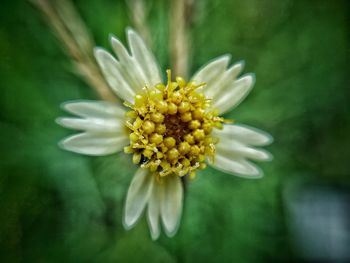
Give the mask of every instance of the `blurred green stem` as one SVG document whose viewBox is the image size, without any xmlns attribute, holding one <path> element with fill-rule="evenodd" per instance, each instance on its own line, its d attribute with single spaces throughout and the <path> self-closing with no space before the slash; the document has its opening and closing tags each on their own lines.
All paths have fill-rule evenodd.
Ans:
<svg viewBox="0 0 350 263">
<path fill-rule="evenodd" d="M 152 40 L 150 32 L 148 26 L 147 22 L 148 10 L 145 5 L 145 4 L 144 0 L 126 0 L 126 2 L 130 10 L 130 16 L 133 24 L 136 30 L 143 38 L 150 48 L 152 44 Z"/>
<path fill-rule="evenodd" d="M 42 12 L 52 30 L 60 41 L 64 49 L 75 65 L 79 74 L 96 92 L 102 99 L 109 101 L 115 101 L 117 100 L 115 96 L 104 79 L 93 57 L 92 52 L 95 45 L 84 23 L 75 9 L 72 3 L 68 0 L 48 1 L 50 0 L 28 0 L 31 2 Z"/>
<path fill-rule="evenodd" d="M 170 21 L 170 31 L 169 38 L 172 67 L 175 76 L 181 76 L 185 78 L 189 77 L 188 76 L 189 62 L 189 45 L 190 37 L 188 31 L 188 27 L 189 25 L 191 12 L 189 12 L 192 8 L 194 4 L 194 0 L 172 0 L 171 4 Z"/>
</svg>

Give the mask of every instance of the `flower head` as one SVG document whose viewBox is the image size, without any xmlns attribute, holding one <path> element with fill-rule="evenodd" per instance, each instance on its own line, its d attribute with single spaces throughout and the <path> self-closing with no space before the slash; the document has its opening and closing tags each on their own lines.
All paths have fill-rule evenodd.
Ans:
<svg viewBox="0 0 350 263">
<path fill-rule="evenodd" d="M 98 101 L 94 102 L 90 101 L 71 102 L 64 104 L 63 108 L 80 118 L 59 118 L 57 122 L 66 127 L 85 131 L 65 139 L 60 143 L 64 149 L 83 154 L 94 155 L 107 155 L 123 150 L 126 154 L 131 154 L 133 163 L 139 167 L 128 190 L 123 220 L 126 229 L 133 227 L 147 205 L 147 217 L 153 240 L 160 236 L 160 220 L 162 221 L 165 232 L 168 236 L 174 235 L 178 228 L 182 211 L 183 188 L 181 178 L 188 175 L 193 178 L 198 170 L 206 168 L 206 163 L 224 172 L 250 178 L 262 177 L 261 169 L 246 159 L 262 161 L 272 158 L 268 152 L 255 147 L 269 144 L 272 139 L 267 133 L 246 126 L 234 124 L 219 116 L 240 103 L 253 87 L 254 76 L 249 74 L 237 79 L 243 67 L 243 63 L 238 63 L 228 68 L 230 57 L 226 55 L 214 60 L 201 69 L 187 82 L 181 77 L 172 78 L 171 71 L 167 69 L 167 81 L 162 83 L 157 62 L 142 40 L 132 29 L 127 30 L 130 53 L 115 36 L 111 38 L 112 47 L 118 58 L 114 58 L 111 54 L 100 48 L 95 49 L 95 56 L 107 81 L 115 93 L 125 102 L 122 104 Z"/>
<path fill-rule="evenodd" d="M 125 153 L 133 153 L 133 163 L 140 164 L 142 168 L 147 168 L 157 176 L 160 177 L 176 175 L 177 176 L 184 176 L 188 174 L 193 178 L 197 169 L 205 167 L 204 161 L 209 157 L 214 158 L 215 152 L 215 144 L 218 141 L 213 139 L 211 135 L 213 128 L 222 128 L 222 123 L 224 119 L 217 116 L 217 112 L 210 108 L 211 100 L 205 97 L 203 93 L 197 92 L 197 89 L 205 85 L 205 82 L 198 85 L 193 82 L 187 83 L 180 77 L 176 77 L 176 82 L 171 82 L 171 71 L 167 70 L 168 76 L 167 85 L 159 84 L 151 88 L 145 87 L 143 93 L 137 94 L 134 98 L 134 104 L 124 103 L 133 110 L 126 113 L 128 118 L 125 123 L 129 130 L 130 145 L 124 148 Z"/>
</svg>

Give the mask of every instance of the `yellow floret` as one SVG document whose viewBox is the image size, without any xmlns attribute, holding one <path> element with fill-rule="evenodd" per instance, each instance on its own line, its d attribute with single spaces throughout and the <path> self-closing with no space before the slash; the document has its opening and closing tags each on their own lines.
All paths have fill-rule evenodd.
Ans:
<svg viewBox="0 0 350 263">
<path fill-rule="evenodd" d="M 167 70 L 168 80 L 166 85 L 160 83 L 153 87 L 145 87 L 141 93 L 137 94 L 134 98 L 134 105 L 127 102 L 123 103 L 132 109 L 125 114 L 126 118 L 125 124 L 129 132 L 130 145 L 124 148 L 124 152 L 133 154 L 132 161 L 145 169 L 149 169 L 153 173 L 159 178 L 173 174 L 184 177 L 187 173 L 191 178 L 195 178 L 196 170 L 205 168 L 206 164 L 204 162 L 207 157 L 213 159 L 215 152 L 215 144 L 219 141 L 211 136 L 212 128 L 222 128 L 222 123 L 226 121 L 217 115 L 219 114 L 210 108 L 210 104 L 211 100 L 207 99 L 203 94 L 197 91 L 198 88 L 204 86 L 204 83 L 197 84 L 192 81 L 187 83 L 183 78 L 177 77 L 175 82 L 171 82 L 171 72 Z"/>
</svg>

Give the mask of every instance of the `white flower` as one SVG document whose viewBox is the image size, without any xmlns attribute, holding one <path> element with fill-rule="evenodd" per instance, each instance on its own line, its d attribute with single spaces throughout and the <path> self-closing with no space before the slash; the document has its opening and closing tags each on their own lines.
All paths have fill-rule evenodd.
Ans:
<svg viewBox="0 0 350 263">
<path fill-rule="evenodd" d="M 127 33 L 130 53 L 116 37 L 111 38 L 112 47 L 118 59 L 103 49 L 95 48 L 95 56 L 108 83 L 115 93 L 124 101 L 124 105 L 102 101 L 78 101 L 65 103 L 62 108 L 79 117 L 58 118 L 58 123 L 65 127 L 84 132 L 65 138 L 60 144 L 63 149 L 82 154 L 98 156 L 112 154 L 122 150 L 133 155 L 132 161 L 140 167 L 133 178 L 127 194 L 123 221 L 126 229 L 133 227 L 147 206 L 147 216 L 152 238 L 157 239 L 160 234 L 160 220 L 167 235 L 172 237 L 178 229 L 182 211 L 183 193 L 182 176 L 188 175 L 193 179 L 198 169 L 206 168 L 205 159 L 212 166 L 227 173 L 249 178 L 258 178 L 262 176 L 261 170 L 249 160 L 262 161 L 270 160 L 271 156 L 268 152 L 257 147 L 269 144 L 272 140 L 271 136 L 254 128 L 237 124 L 233 124 L 219 116 L 236 106 L 248 95 L 254 83 L 254 77 L 251 73 L 238 78 L 243 68 L 242 62 L 229 66 L 230 56 L 225 55 L 210 62 L 196 73 L 187 84 L 180 76 L 173 83 L 169 69 L 167 83 L 163 85 L 157 62 L 140 37 L 132 30 L 128 28 Z"/>
</svg>

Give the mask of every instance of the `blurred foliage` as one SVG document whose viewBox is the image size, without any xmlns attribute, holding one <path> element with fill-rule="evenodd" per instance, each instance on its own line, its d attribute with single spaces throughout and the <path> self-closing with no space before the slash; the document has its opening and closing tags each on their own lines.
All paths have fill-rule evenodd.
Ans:
<svg viewBox="0 0 350 263">
<path fill-rule="evenodd" d="M 247 72 L 255 72 L 257 79 L 255 88 L 247 99 L 226 117 L 267 130 L 274 136 L 276 142 L 268 149 L 276 156 L 273 162 L 261 165 L 266 177 L 257 181 L 238 178 L 208 168 L 188 186 L 181 226 L 177 235 L 171 239 L 162 236 L 158 242 L 151 241 L 144 217 L 133 230 L 124 231 L 121 220 L 125 195 L 135 169 L 128 157 L 120 154 L 107 157 L 91 158 L 62 151 L 56 146 L 59 140 L 72 132 L 55 125 L 55 118 L 64 114 L 59 107 L 62 102 L 74 99 L 96 99 L 95 95 L 83 81 L 73 74 L 72 66 L 37 10 L 26 1 L 5 1 L 0 3 L 0 83 L 1 87 L 0 108 L 0 254 L 1 262 L 110 262 L 140 262 L 146 259 L 151 262 L 290 262 L 298 258 L 298 253 L 291 246 L 287 229 L 283 193 L 287 186 L 297 180 L 349 187 L 350 130 L 349 47 L 349 1 L 250 0 L 246 1 L 206 0 L 197 1 L 191 24 L 192 72 L 212 58 L 225 53 L 231 53 L 234 61 L 245 59 Z M 113 33 L 125 41 L 124 28 L 131 24 L 125 2 L 108 0 L 101 1 L 77 0 L 75 4 L 93 35 L 97 45 L 109 48 L 108 34 Z M 163 69 L 171 65 L 168 58 L 168 20 L 169 2 L 160 0 L 146 1 L 150 11 L 149 22 L 153 38 L 153 47 Z"/>
</svg>

